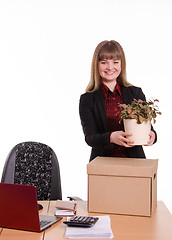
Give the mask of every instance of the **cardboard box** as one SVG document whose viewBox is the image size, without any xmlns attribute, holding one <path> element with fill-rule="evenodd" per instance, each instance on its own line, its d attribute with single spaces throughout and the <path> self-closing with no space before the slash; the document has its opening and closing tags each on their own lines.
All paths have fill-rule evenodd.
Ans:
<svg viewBox="0 0 172 240">
<path fill-rule="evenodd" d="M 104 213 L 123 214 L 128 215 L 151 216 L 157 204 L 157 173 L 158 159 L 147 159 L 125 158 L 97 157 L 87 165 L 88 181 L 88 211 L 91 212 Z"/>
</svg>

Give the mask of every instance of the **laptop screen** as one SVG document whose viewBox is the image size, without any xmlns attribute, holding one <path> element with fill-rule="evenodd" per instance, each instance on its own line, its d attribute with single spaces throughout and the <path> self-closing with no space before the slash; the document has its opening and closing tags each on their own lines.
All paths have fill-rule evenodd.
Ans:
<svg viewBox="0 0 172 240">
<path fill-rule="evenodd" d="M 0 183 L 0 227 L 4 227 L 18 229 L 33 231 L 39 232 L 43 229 L 40 229 L 40 225 L 38 208 L 36 191 L 36 187 L 34 186 L 22 185 L 14 184 Z M 62 218 L 56 218 L 52 215 L 53 223 L 60 220 Z"/>
</svg>

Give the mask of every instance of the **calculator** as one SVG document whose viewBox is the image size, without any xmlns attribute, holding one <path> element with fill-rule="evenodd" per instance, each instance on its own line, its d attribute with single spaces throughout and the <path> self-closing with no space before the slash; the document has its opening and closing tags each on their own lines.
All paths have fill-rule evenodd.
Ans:
<svg viewBox="0 0 172 240">
<path fill-rule="evenodd" d="M 62 222 L 68 225 L 68 226 L 81 227 L 91 227 L 96 223 L 99 218 L 98 217 L 84 216 L 76 216 L 72 217 L 67 221 Z"/>
</svg>

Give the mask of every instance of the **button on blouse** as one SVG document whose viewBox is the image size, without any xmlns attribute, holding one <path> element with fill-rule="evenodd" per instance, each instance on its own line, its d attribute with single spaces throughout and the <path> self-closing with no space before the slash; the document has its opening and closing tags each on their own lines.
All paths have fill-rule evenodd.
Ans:
<svg viewBox="0 0 172 240">
<path fill-rule="evenodd" d="M 108 131 L 112 132 L 115 131 L 119 131 L 124 130 L 123 123 L 120 117 L 120 109 L 119 104 L 122 104 L 123 102 L 123 96 L 122 96 L 120 84 L 119 85 L 118 81 L 113 92 L 104 84 L 102 82 L 101 86 L 104 102 L 105 107 L 107 116 L 108 127 Z M 123 146 L 118 145 L 114 144 L 114 148 L 113 149 L 108 151 L 108 155 L 112 157 L 127 157 L 126 152 L 126 148 Z"/>
</svg>

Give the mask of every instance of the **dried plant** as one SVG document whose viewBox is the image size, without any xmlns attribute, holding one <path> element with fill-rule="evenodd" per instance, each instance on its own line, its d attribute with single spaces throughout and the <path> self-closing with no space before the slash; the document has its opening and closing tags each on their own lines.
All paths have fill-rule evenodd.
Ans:
<svg viewBox="0 0 172 240">
<path fill-rule="evenodd" d="M 156 118 L 158 114 L 161 115 L 161 111 L 160 113 L 158 106 L 155 103 L 160 101 L 158 99 L 146 101 L 144 101 L 140 99 L 138 100 L 134 99 L 131 103 L 132 104 L 121 104 L 119 105 L 121 109 L 121 118 L 124 119 L 136 119 L 138 124 L 144 123 L 142 122 L 145 121 L 152 121 L 153 118 L 153 123 L 157 122 L 156 121 L 155 117 Z"/>
</svg>

